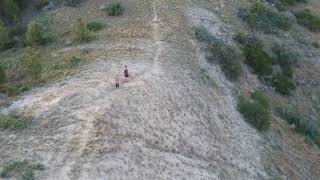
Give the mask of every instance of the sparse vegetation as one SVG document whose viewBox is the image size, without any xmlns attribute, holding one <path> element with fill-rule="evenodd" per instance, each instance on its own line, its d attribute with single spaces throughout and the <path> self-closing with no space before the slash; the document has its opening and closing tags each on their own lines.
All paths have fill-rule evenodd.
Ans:
<svg viewBox="0 0 320 180">
<path fill-rule="evenodd" d="M 240 53 L 237 49 L 229 45 L 225 44 L 218 43 L 216 44 L 211 44 L 210 49 L 211 53 L 213 56 L 207 60 L 212 61 L 214 60 L 212 59 L 217 59 L 220 66 L 222 70 L 225 74 L 228 79 L 233 81 L 238 79 L 241 76 L 242 72 L 242 67 L 241 63 L 242 61 L 242 57 Z"/>
<path fill-rule="evenodd" d="M 6 115 L 0 114 L 0 128 L 7 129 L 14 129 L 19 130 L 27 128 L 31 121 L 32 120 L 28 117 L 21 116 L 15 115 Z"/>
<path fill-rule="evenodd" d="M 298 21 L 299 24 L 306 27 L 310 30 L 314 32 L 320 32 L 320 17 L 314 14 L 309 10 L 304 10 L 297 13 L 296 12 L 296 17 Z"/>
<path fill-rule="evenodd" d="M 87 29 L 91 31 L 97 31 L 103 28 L 103 24 L 99 22 L 93 21 L 91 23 L 90 21 L 87 25 Z"/>
<path fill-rule="evenodd" d="M 252 28 L 254 28 L 262 30 L 265 32 L 273 32 L 278 29 L 286 30 L 290 29 L 293 23 L 291 19 L 284 14 L 271 7 L 266 5 L 266 4 L 259 1 L 255 1 L 249 8 L 245 9 L 240 9 L 239 14 L 240 17 Z"/>
<path fill-rule="evenodd" d="M 23 64 L 24 69 L 29 76 L 33 79 L 39 79 L 40 74 L 42 69 L 41 66 L 38 53 L 37 52 L 35 49 L 29 47 L 25 49 L 24 56 L 22 62 L 22 66 Z"/>
<path fill-rule="evenodd" d="M 123 14 L 124 10 L 124 8 L 122 4 L 120 3 L 122 2 L 112 2 L 108 4 L 107 3 L 106 10 L 108 15 L 111 16 L 119 16 Z"/>
<path fill-rule="evenodd" d="M 318 123 L 317 122 L 316 116 L 312 115 L 312 113 L 305 113 L 299 112 L 299 110 L 292 104 L 282 104 L 281 106 L 277 107 L 277 111 L 281 118 L 285 119 L 290 125 L 294 125 L 294 128 L 296 132 L 303 134 L 307 137 L 311 139 L 314 143 L 320 146 L 320 128 Z"/>
<path fill-rule="evenodd" d="M 24 161 L 16 161 L 6 162 L 8 163 L 4 165 L 0 173 L 0 177 L 5 178 L 19 177 L 20 179 L 27 180 L 33 180 L 35 179 L 35 175 L 34 171 L 37 170 L 44 170 L 44 166 L 41 164 L 31 164 L 27 161 L 26 160 Z"/>
<path fill-rule="evenodd" d="M 66 5 L 68 6 L 75 7 L 79 5 L 83 0 L 64 0 Z"/>
<path fill-rule="evenodd" d="M 73 35 L 74 35 L 74 39 L 79 42 L 87 42 L 89 40 L 90 36 L 88 30 L 86 28 L 85 24 L 81 18 L 78 18 L 74 26 Z"/>
<path fill-rule="evenodd" d="M 26 37 L 26 39 L 29 44 L 36 45 L 43 44 L 45 41 L 45 31 L 42 25 L 34 21 L 32 21 L 28 24 L 27 28 Z"/>
<path fill-rule="evenodd" d="M 208 54 L 212 55 L 208 57 L 208 61 L 213 62 L 216 60 L 225 74 L 228 79 L 233 81 L 238 79 L 241 76 L 242 72 L 242 64 L 241 66 L 242 58 L 241 53 L 234 47 L 231 46 L 220 40 L 208 32 L 206 28 L 203 26 L 199 26 L 194 28 L 195 37 L 196 37 L 198 41 L 203 42 L 204 42 L 208 45 L 210 53 Z"/>
<path fill-rule="evenodd" d="M 248 122 L 256 128 L 261 131 L 263 131 L 269 129 L 270 125 L 271 118 L 270 111 L 269 103 L 267 97 L 260 91 L 254 91 L 256 92 L 252 93 L 250 98 L 242 97 L 241 96 L 239 101 L 238 108 L 238 109 L 242 114 L 246 120 Z"/>
<path fill-rule="evenodd" d="M 289 95 L 291 90 L 295 89 L 295 86 L 292 80 L 293 76 L 293 71 L 292 67 L 300 58 L 299 54 L 295 53 L 288 48 L 287 47 L 276 44 L 272 49 L 274 56 L 270 56 L 269 54 L 264 51 L 262 41 L 257 38 L 253 35 L 243 33 L 239 33 L 235 36 L 235 40 L 243 46 L 242 50 L 245 57 L 246 64 L 250 66 L 258 76 L 268 82 L 272 81 L 271 84 L 275 89 L 276 91 L 284 95 Z M 280 72 L 274 72 L 274 66 L 279 66 L 281 70 Z"/>
</svg>

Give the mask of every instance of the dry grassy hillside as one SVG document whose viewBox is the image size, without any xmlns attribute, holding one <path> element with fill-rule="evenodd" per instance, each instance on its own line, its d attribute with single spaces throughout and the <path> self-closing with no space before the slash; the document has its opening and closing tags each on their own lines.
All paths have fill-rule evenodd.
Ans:
<svg viewBox="0 0 320 180">
<path fill-rule="evenodd" d="M 4 0 L 0 5 L 15 10 L 10 13 L 0 8 L 0 97 L 0 179 L 297 179 L 318 179 L 320 172 L 320 116 L 319 112 L 320 98 L 319 92 L 320 18 L 319 3 L 315 0 L 250 1 L 222 0 L 123 0 L 119 1 L 99 0 L 34 0 L 30 1 Z M 122 78 L 119 89 L 114 86 L 113 78 L 116 73 L 122 74 L 124 65 L 128 65 L 131 76 L 127 81 Z"/>
</svg>

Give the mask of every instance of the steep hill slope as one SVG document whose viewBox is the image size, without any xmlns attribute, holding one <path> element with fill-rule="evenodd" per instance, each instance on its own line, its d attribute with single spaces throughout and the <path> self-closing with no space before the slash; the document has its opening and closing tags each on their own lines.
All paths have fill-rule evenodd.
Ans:
<svg viewBox="0 0 320 180">
<path fill-rule="evenodd" d="M 125 12 L 121 17 L 109 17 L 99 8 L 109 0 L 87 0 L 77 7 L 58 7 L 50 12 L 49 26 L 52 31 L 61 33 L 54 44 L 49 46 L 50 57 L 60 57 L 72 52 L 86 53 L 87 63 L 67 77 L 30 90 L 14 99 L 10 105 L 1 108 L 2 113 L 24 114 L 33 117 L 29 127 L 20 131 L 5 129 L 0 129 L 0 165 L 16 160 L 21 161 L 26 160 L 44 165 L 44 170 L 35 172 L 36 179 L 277 179 L 317 179 L 320 172 L 320 156 L 319 149 L 307 144 L 301 136 L 294 134 L 285 122 L 274 115 L 270 131 L 260 132 L 246 122 L 237 109 L 237 98 L 241 91 L 248 92 L 257 87 L 264 87 L 257 77 L 245 67 L 244 77 L 234 84 L 228 80 L 217 64 L 208 62 L 206 58 L 205 45 L 198 42 L 194 36 L 194 26 L 203 25 L 212 34 L 227 43 L 234 44 L 233 37 L 239 27 L 244 27 L 243 23 L 231 18 L 236 17 L 240 1 L 208 0 L 124 0 Z M 79 17 L 87 21 L 98 20 L 106 24 L 105 28 L 95 33 L 92 42 L 74 45 L 68 38 L 72 29 L 70 23 Z M 128 65 L 131 76 L 128 81 L 123 81 L 118 89 L 114 86 L 112 77 L 118 72 L 122 74 L 123 65 Z M 273 95 L 274 99 L 282 99 L 277 95 Z M 271 95 L 275 91 L 267 90 Z"/>
<path fill-rule="evenodd" d="M 30 129 L 19 132 L 7 130 L 0 132 L 1 144 L 1 161 L 24 158 L 43 163 L 47 169 L 41 173 L 40 178 L 51 179 L 101 179 L 105 178 L 162 179 L 170 178 L 213 179 L 248 179 L 267 178 L 264 168 L 261 152 L 264 143 L 257 132 L 247 124 L 236 110 L 235 101 L 232 95 L 232 86 L 222 75 L 218 68 L 212 67 L 209 74 L 205 69 L 201 69 L 205 62 L 203 55 L 190 34 L 189 23 L 186 16 L 189 4 L 178 2 L 173 6 L 164 1 L 149 2 L 146 20 L 152 31 L 152 38 L 97 44 L 90 44 L 79 47 L 94 50 L 101 49 L 106 55 L 98 58 L 96 62 L 84 67 L 79 74 L 53 84 L 31 91 L 12 104 L 6 111 L 27 112 L 35 118 Z M 117 90 L 113 85 L 111 79 L 115 72 L 122 68 L 126 63 L 134 76 Z"/>
</svg>

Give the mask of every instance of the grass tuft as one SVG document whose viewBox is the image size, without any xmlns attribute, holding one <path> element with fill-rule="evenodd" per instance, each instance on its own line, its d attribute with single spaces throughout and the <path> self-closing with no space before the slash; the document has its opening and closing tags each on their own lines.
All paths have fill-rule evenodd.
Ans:
<svg viewBox="0 0 320 180">
<path fill-rule="evenodd" d="M 8 115 L 0 114 L 0 128 L 6 129 L 10 129 L 21 130 L 27 128 L 31 122 L 31 118 L 29 117 L 20 116 L 14 115 Z"/>
<path fill-rule="evenodd" d="M 33 180 L 35 179 L 35 175 L 34 171 L 37 170 L 44 170 L 44 166 L 40 164 L 31 164 L 27 161 L 26 160 L 22 161 L 12 161 L 8 162 L 5 164 L 0 172 L 0 177 L 5 178 L 10 178 L 14 176 L 20 176 L 22 177 L 18 179 L 27 180 Z M 40 167 L 42 168 L 39 168 Z"/>
<path fill-rule="evenodd" d="M 123 14 L 124 10 L 124 8 L 121 2 L 112 2 L 108 4 L 107 3 L 106 10 L 108 15 L 111 16 L 119 16 Z"/>
</svg>

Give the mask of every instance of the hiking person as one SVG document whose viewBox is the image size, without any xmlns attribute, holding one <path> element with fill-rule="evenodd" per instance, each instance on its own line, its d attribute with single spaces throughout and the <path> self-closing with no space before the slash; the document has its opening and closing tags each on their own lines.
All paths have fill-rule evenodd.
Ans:
<svg viewBox="0 0 320 180">
<path fill-rule="evenodd" d="M 113 76 L 116 88 L 119 88 L 120 78 L 118 73 L 116 73 L 114 77 Z"/>
<path fill-rule="evenodd" d="M 128 65 L 125 65 L 124 72 L 125 79 L 126 78 L 130 77 L 129 76 L 129 72 L 127 66 Z"/>
</svg>

